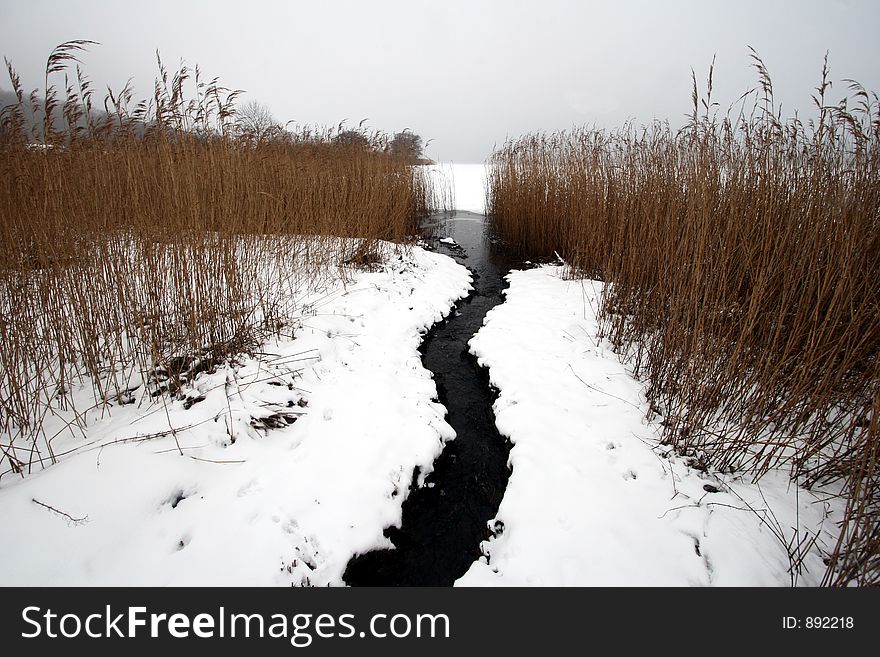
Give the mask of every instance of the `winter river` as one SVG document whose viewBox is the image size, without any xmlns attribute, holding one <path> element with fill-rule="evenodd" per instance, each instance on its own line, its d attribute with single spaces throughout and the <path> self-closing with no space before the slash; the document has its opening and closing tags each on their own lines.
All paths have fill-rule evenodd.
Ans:
<svg viewBox="0 0 880 657">
<path fill-rule="evenodd" d="M 502 254 L 495 253 L 485 231 L 485 216 L 459 211 L 438 219 L 429 226 L 432 245 L 470 269 L 473 277 L 473 292 L 458 303 L 446 319 L 432 328 L 421 347 L 423 365 L 433 373 L 440 402 L 447 408 L 447 420 L 458 436 L 446 445 L 423 487 L 412 489 L 403 506 L 403 527 L 385 530 L 397 549 L 375 551 L 356 557 L 349 562 L 344 578 L 349 585 L 384 586 L 450 586 L 480 555 L 480 542 L 491 535 L 487 523 L 498 510 L 510 473 L 508 462 L 510 443 L 497 432 L 492 407 L 494 392 L 490 389 L 487 372 L 468 351 L 468 341 L 481 328 L 486 312 L 503 301 L 504 277 L 510 269 Z"/>
</svg>

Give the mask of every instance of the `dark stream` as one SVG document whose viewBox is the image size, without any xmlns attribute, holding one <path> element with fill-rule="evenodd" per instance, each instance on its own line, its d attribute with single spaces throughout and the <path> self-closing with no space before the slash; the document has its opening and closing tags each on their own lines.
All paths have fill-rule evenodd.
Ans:
<svg viewBox="0 0 880 657">
<path fill-rule="evenodd" d="M 421 347 L 423 365 L 433 373 L 439 400 L 447 409 L 447 420 L 458 436 L 447 443 L 422 488 L 413 488 L 403 505 L 402 528 L 386 528 L 385 535 L 395 544 L 395 549 L 375 551 L 354 557 L 349 563 L 343 577 L 351 586 L 448 586 L 465 573 L 472 562 L 480 556 L 479 543 L 491 535 L 486 523 L 496 514 L 510 475 L 508 464 L 510 443 L 497 432 L 492 407 L 494 392 L 490 389 L 487 371 L 479 366 L 468 350 L 467 341 L 481 328 L 486 312 L 503 301 L 504 277 L 509 270 L 502 254 L 494 252 L 484 233 L 484 216 L 457 211 L 438 219 L 429 226 L 432 244 L 441 252 L 451 256 L 472 270 L 474 291 L 458 303 L 447 318 L 428 333 Z M 454 238 L 459 248 L 440 243 L 439 238 L 445 236 Z"/>
</svg>

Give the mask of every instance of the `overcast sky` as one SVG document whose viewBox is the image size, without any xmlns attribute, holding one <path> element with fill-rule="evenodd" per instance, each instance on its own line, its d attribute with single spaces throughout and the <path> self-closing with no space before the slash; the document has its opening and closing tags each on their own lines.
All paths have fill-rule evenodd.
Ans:
<svg viewBox="0 0 880 657">
<path fill-rule="evenodd" d="M 155 0 L 139 3 L 98 1 L 0 0 L 0 53 L 13 62 L 28 90 L 41 85 L 46 56 L 56 44 L 69 39 L 90 39 L 102 43 L 83 55 L 86 71 L 97 85 L 119 88 L 131 77 L 139 98 L 149 96 L 156 73 L 155 51 L 159 49 L 167 66 L 182 59 L 270 107 L 277 120 L 326 125 L 367 120 L 370 127 L 392 132 L 406 127 L 432 141 L 428 154 L 441 160 L 481 161 L 508 136 L 581 124 L 615 127 L 630 118 L 641 124 L 657 117 L 678 124 L 689 109 L 692 66 L 702 81 L 715 54 L 715 95 L 726 106 L 756 83 L 746 45 L 755 46 L 769 68 L 782 106 L 808 112 L 810 94 L 817 83 L 824 53 L 829 49 L 835 100 L 844 94 L 843 78 L 856 78 L 870 89 L 880 90 L 880 3 L 876 0 L 669 0 L 604 0 L 599 2 L 566 0 L 322 0 L 178 1 Z M 11 88 L 5 77 L 0 88 Z"/>
</svg>

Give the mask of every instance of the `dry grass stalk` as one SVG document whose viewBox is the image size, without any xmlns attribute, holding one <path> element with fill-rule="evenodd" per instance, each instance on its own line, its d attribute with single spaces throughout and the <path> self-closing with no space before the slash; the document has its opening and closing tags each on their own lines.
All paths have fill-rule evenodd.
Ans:
<svg viewBox="0 0 880 657">
<path fill-rule="evenodd" d="M 353 264 L 374 262 L 381 254 L 383 240 L 405 247 L 415 232 L 418 217 L 442 208 L 449 191 L 435 188 L 419 168 L 389 154 L 385 136 L 361 132 L 356 144 L 345 144 L 334 130 L 274 131 L 271 139 L 253 139 L 236 124 L 234 102 L 239 92 L 203 80 L 197 67 L 193 79 L 185 66 L 171 76 L 161 63 L 152 99 L 134 103 L 131 87 L 107 95 L 104 114 L 94 112 L 91 85 L 78 66 L 75 84 L 69 84 L 66 67 L 89 42 L 77 41 L 59 45 L 47 62 L 45 95 L 26 94 L 11 64 L 6 64 L 19 102 L 0 114 L 0 238 L 5 250 L 0 271 L 0 473 L 25 473 L 54 461 L 52 437 L 43 433 L 44 418 L 51 413 L 76 414 L 86 409 L 70 408 L 72 389 L 91 386 L 96 406 L 130 403 L 135 395 L 176 393 L 189 378 L 232 355 L 250 350 L 267 334 L 282 331 L 297 310 L 291 305 L 299 292 Z M 25 117 L 44 111 L 44 118 L 28 130 Z M 52 82 L 64 73 L 65 83 L 61 94 Z"/>
<path fill-rule="evenodd" d="M 760 84 L 750 109 L 746 98 L 722 117 L 711 97 L 711 70 L 704 98 L 695 85 L 690 123 L 679 132 L 660 122 L 639 130 L 629 126 L 615 132 L 588 130 L 526 136 L 506 144 L 490 158 L 488 208 L 493 229 L 512 247 L 532 256 L 561 252 L 576 274 L 607 281 L 601 313 L 604 334 L 650 384 L 648 401 L 664 418 L 664 440 L 684 453 L 699 455 L 721 469 L 762 474 L 772 467 L 790 466 L 794 477 L 807 486 L 824 481 L 847 480 L 851 503 L 838 552 L 832 558 L 828 582 L 877 581 L 878 478 L 876 472 L 878 363 L 880 348 L 880 101 L 851 80 L 849 100 L 829 107 L 827 61 L 814 96 L 818 117 L 806 125 L 796 118 L 784 122 L 775 108 L 771 79 L 760 59 L 753 53 Z"/>
</svg>

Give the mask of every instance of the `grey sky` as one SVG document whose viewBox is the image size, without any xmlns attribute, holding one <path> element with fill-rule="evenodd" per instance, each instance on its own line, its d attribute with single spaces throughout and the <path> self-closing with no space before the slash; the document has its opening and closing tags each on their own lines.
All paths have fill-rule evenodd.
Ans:
<svg viewBox="0 0 880 657">
<path fill-rule="evenodd" d="M 856 78 L 871 90 L 880 90 L 880 3 L 875 0 L 725 1 L 700 0 L 575 2 L 566 0 L 492 1 L 439 0 L 365 1 L 300 0 L 103 2 L 95 0 L 69 2 L 0 0 L 0 54 L 12 60 L 28 90 L 41 85 L 46 56 L 58 42 L 80 38 L 102 42 L 83 56 L 88 75 L 100 86 L 119 88 L 132 76 L 138 98 L 149 96 L 156 72 L 155 49 L 170 68 L 181 59 L 269 106 L 278 120 L 327 125 L 367 118 L 369 127 L 390 131 L 408 127 L 432 142 L 428 154 L 441 160 L 482 161 L 505 137 L 539 129 L 551 130 L 584 123 L 613 128 L 631 118 L 640 124 L 657 117 L 678 124 L 689 108 L 691 66 L 701 82 L 715 53 L 715 97 L 726 106 L 755 83 L 746 45 L 757 48 L 771 72 L 778 99 L 787 108 L 809 111 L 809 95 L 817 84 L 824 52 L 829 49 L 835 100 L 844 95 L 843 78 Z"/>
</svg>

